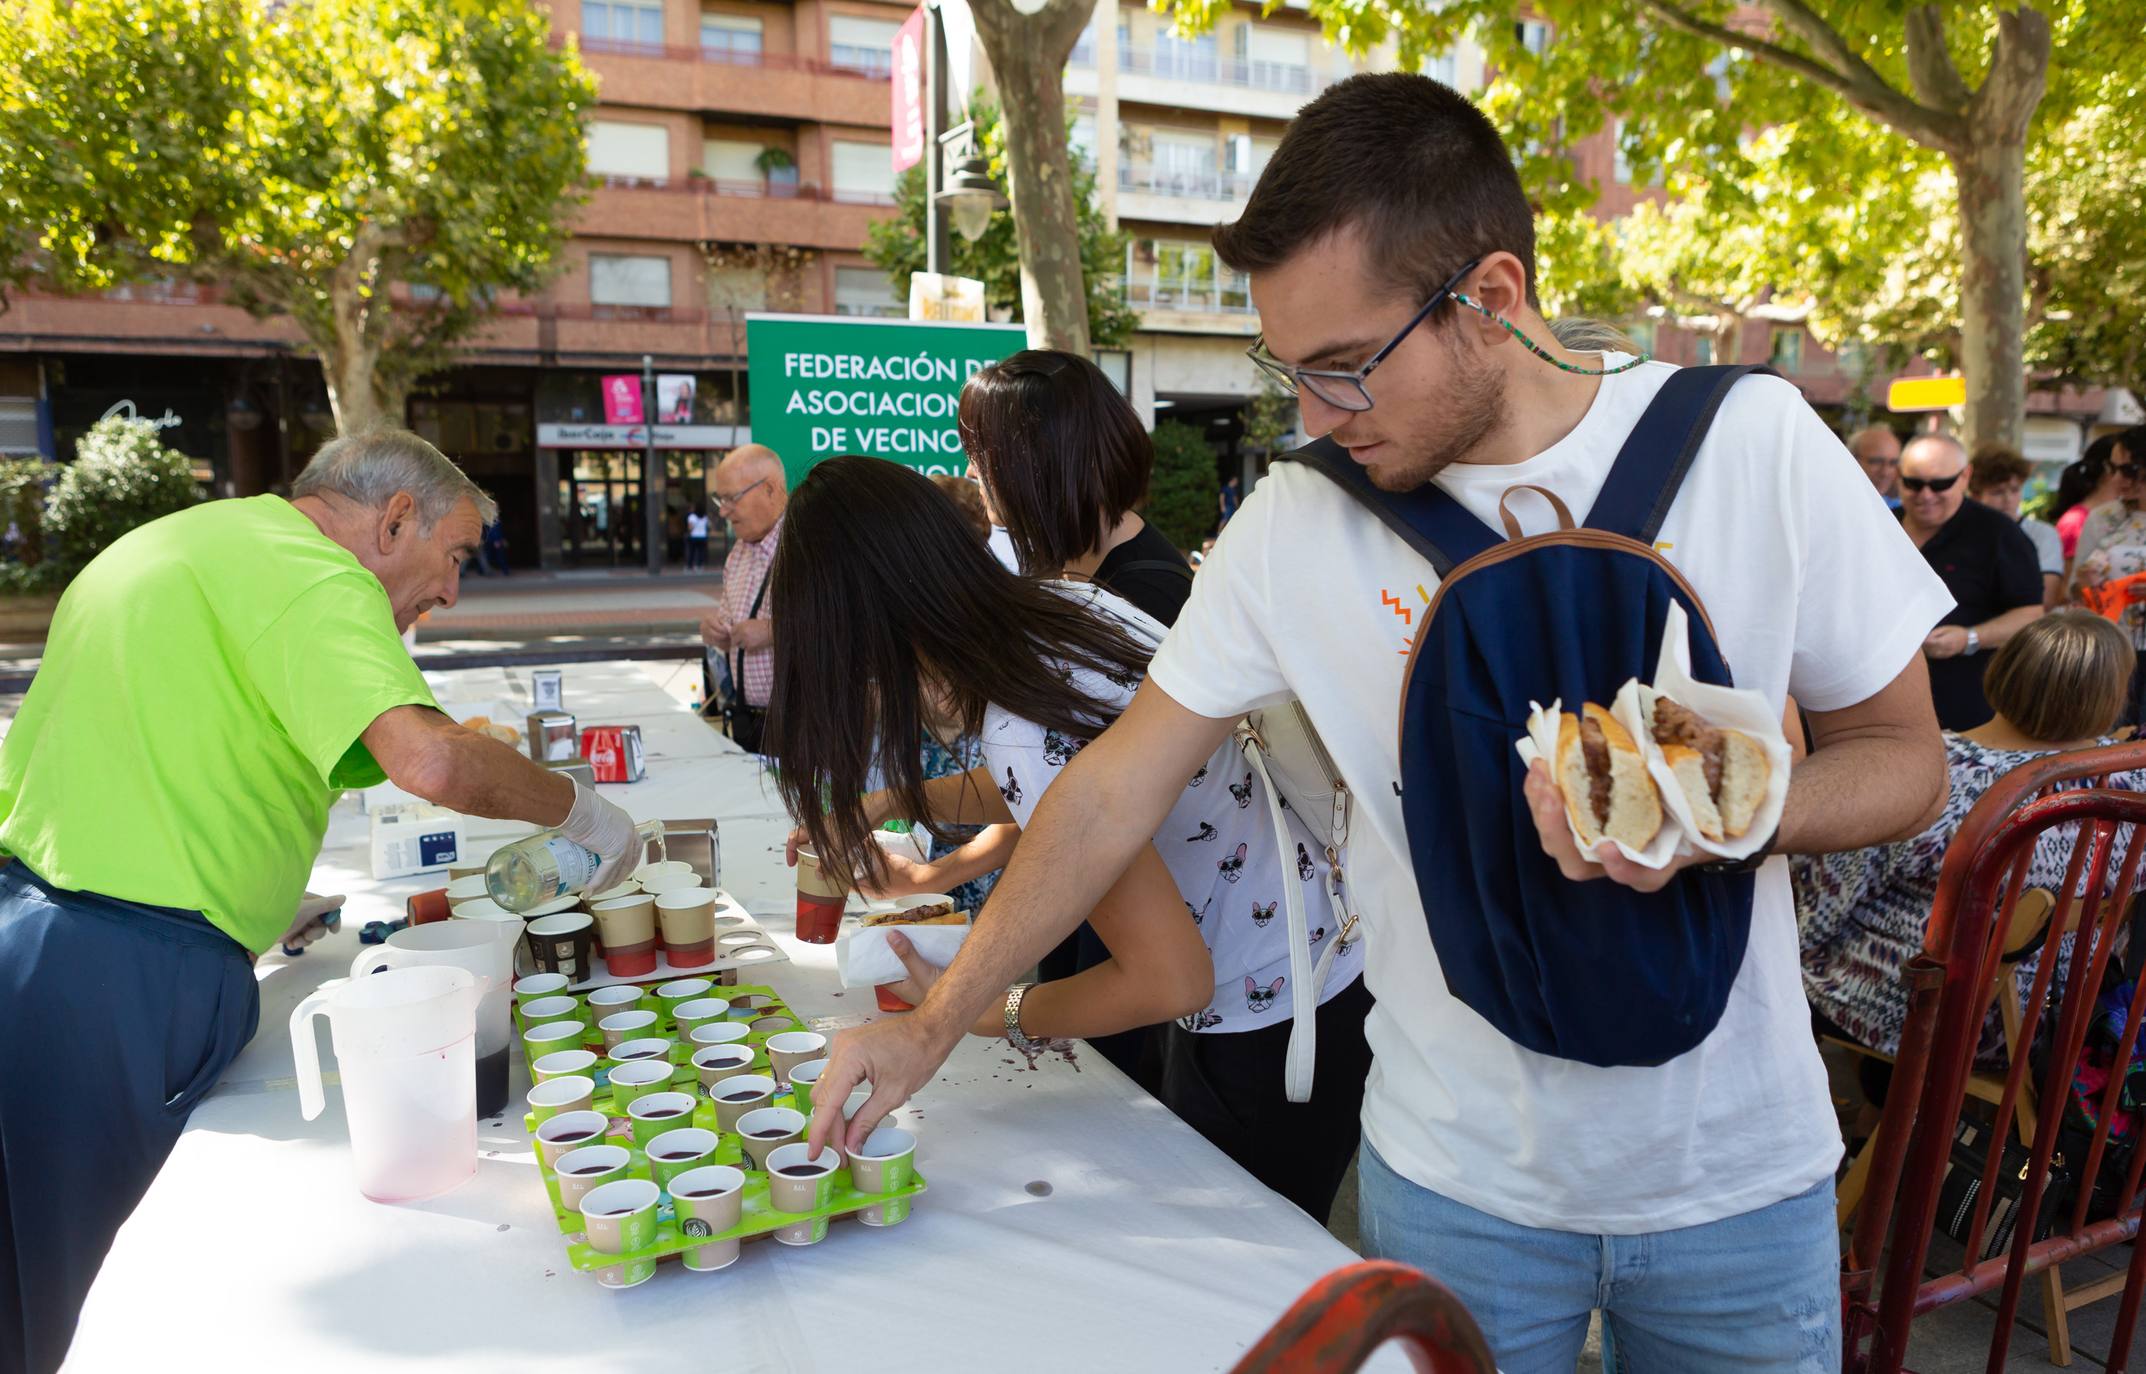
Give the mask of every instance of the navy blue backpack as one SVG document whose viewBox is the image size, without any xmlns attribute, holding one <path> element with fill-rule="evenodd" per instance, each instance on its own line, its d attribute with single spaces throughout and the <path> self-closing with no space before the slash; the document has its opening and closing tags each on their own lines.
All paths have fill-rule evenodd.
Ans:
<svg viewBox="0 0 2146 1374">
<path fill-rule="evenodd" d="M 1575 529 L 1563 503 L 1544 489 L 1564 528 L 1526 538 L 1501 500 L 1505 532 L 1494 531 L 1432 483 L 1402 494 L 1380 491 L 1342 449 L 1325 440 L 1291 455 L 1345 487 L 1432 564 L 1441 581 L 1416 633 L 1400 703 L 1401 798 L 1411 859 L 1428 927 L 1450 992 L 1513 1041 L 1534 1052 L 1599 1066 L 1657 1066 L 1696 1047 L 1718 1023 L 1744 956 L 1751 922 L 1753 874 L 1684 869 L 1660 893 L 1642 894 L 1607 880 L 1568 882 L 1545 853 L 1522 791 L 1526 772 L 1516 752 L 1533 701 L 1607 704 L 1627 679 L 1651 680 L 1670 603 L 1681 603 L 1690 622 L 1692 674 L 1698 681 L 1734 685 L 1697 595 L 1652 545 L 1724 395 L 1753 366 L 1682 368 L 1671 375 L 1622 448 L 1584 527 Z"/>
</svg>

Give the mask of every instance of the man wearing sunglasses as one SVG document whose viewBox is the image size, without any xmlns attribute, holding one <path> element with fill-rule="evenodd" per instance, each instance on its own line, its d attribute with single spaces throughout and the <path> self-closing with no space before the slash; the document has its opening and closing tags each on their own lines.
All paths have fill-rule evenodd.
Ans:
<svg viewBox="0 0 2146 1374">
<path fill-rule="evenodd" d="M 1627 1365 L 1656 1374 L 1838 1369 L 1840 1300 L 1833 1180 L 1842 1145 L 1803 997 L 1787 865 L 1775 856 L 1755 875 L 1749 946 L 1720 1022 L 1699 1046 L 1658 1066 L 1603 1068 L 1533 1052 L 1505 1037 L 1448 990 L 1406 843 L 1395 713 L 1412 642 L 1440 582 L 1433 566 L 1337 483 L 1300 462 L 1281 462 L 1252 490 L 1204 563 L 1191 596 L 1130 706 L 1061 772 L 961 954 L 913 1014 L 841 1035 L 820 1084 L 814 1139 L 861 1135 L 931 1076 L 967 1027 L 1105 894 L 1195 770 L 1247 711 L 1299 699 L 1351 789 L 1347 892 L 1359 907 L 1375 1004 L 1364 1025 L 1376 1058 L 1364 1099 L 1359 1195 L 1365 1253 L 1417 1265 L 1459 1293 L 1508 1374 L 1571 1374 L 1595 1309 L 1605 1312 Z M 1623 443 L 1675 369 L 1617 352 L 1577 353 L 1558 343 L 1536 307 L 1533 216 L 1500 133 L 1465 97 L 1420 75 L 1371 73 L 1337 84 L 1299 112 L 1237 222 L 1215 231 L 1217 255 L 1249 277 L 1264 334 L 1252 361 L 1296 393 L 1305 435 L 1330 437 L 1382 489 L 1407 493 L 1433 482 L 1495 532 L 1501 498 L 1523 485 L 1550 491 L 1584 522 Z M 1950 602 L 1839 441 L 1786 381 L 1757 376 L 1729 391 L 1660 527 L 1658 546 L 1706 605 L 1737 682 L 1784 711 L 1791 692 L 1812 720 L 1810 755 L 1795 766 L 1774 848 L 1786 854 L 1851 849 L 1920 830 L 1943 806 L 1945 772 L 1920 646 Z M 1567 879 L 1658 891 L 1668 878 L 1611 854 L 1598 866 L 1582 862 L 1545 769 L 1535 777 L 1485 770 L 1484 795 L 1524 785 L 1531 810 L 1511 839 Z M 1554 525 L 1542 495 L 1515 492 L 1512 507 L 1530 534 Z M 874 1094 L 844 1127 L 839 1106 L 862 1078 Z M 1524 602 L 1506 611 L 1519 627 L 1542 615 Z"/>
<path fill-rule="evenodd" d="M 2004 514 L 1967 497 L 1969 457 L 1961 443 L 1949 434 L 1924 434 L 1911 440 L 1901 453 L 1902 527 L 1953 596 L 1955 606 L 1923 641 L 1933 699 L 1940 724 L 1947 730 L 1968 730 L 1986 723 L 1992 714 L 1981 685 L 1991 655 L 2042 611 L 2044 597 L 2038 559 L 2031 538 Z"/>
</svg>

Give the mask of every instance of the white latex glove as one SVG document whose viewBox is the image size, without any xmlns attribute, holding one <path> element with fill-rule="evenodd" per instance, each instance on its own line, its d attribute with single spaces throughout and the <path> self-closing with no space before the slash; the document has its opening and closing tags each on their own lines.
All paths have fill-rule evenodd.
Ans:
<svg viewBox="0 0 2146 1374">
<path fill-rule="evenodd" d="M 323 896 L 307 891 L 298 907 L 291 925 L 278 942 L 280 946 L 289 949 L 306 947 L 330 933 L 323 919 L 340 910 L 346 899 L 341 893 Z"/>
<path fill-rule="evenodd" d="M 587 890 L 599 893 L 624 881 L 638 865 L 644 849 L 632 817 L 620 807 L 602 798 L 595 790 L 576 780 L 574 805 L 558 833 L 598 855 L 602 863 Z"/>
</svg>

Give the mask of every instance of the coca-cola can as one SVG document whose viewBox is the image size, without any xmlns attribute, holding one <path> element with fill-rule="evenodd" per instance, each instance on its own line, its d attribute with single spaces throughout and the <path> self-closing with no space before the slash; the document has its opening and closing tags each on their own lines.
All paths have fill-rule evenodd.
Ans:
<svg viewBox="0 0 2146 1374">
<path fill-rule="evenodd" d="M 596 725 L 583 727 L 580 733 L 580 744 L 583 758 L 591 767 L 598 783 L 628 783 L 640 781 L 645 776 L 645 758 L 639 725 Z"/>
</svg>

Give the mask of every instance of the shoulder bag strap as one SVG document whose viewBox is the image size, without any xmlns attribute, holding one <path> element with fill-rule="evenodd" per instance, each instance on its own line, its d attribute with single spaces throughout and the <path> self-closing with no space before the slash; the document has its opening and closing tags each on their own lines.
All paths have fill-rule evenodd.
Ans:
<svg viewBox="0 0 2146 1374">
<path fill-rule="evenodd" d="M 742 710 L 753 710 L 746 698 L 745 677 L 743 671 L 744 650 L 735 648 L 732 653 L 732 675 L 736 693 L 736 704 Z M 757 618 L 766 597 L 768 583 L 771 579 L 772 560 L 765 570 L 759 587 L 745 619 Z"/>
<path fill-rule="evenodd" d="M 1476 518 L 1432 481 L 1407 492 L 1386 492 L 1373 485 L 1364 469 L 1332 440 L 1321 440 L 1282 456 L 1280 461 L 1297 461 L 1323 474 L 1357 499 L 1430 564 L 1442 580 L 1455 566 L 1499 543 L 1503 535 Z"/>
<path fill-rule="evenodd" d="M 1292 993 L 1293 1020 L 1285 1058 L 1285 1090 L 1288 1101 L 1300 1103 L 1310 1100 L 1316 1060 L 1316 1017 L 1324 969 L 1314 971 L 1309 950 L 1309 933 L 1300 881 L 1292 881 L 1288 826 L 1279 800 L 1280 794 L 1268 772 L 1258 736 L 1247 728 L 1238 730 L 1238 744 L 1248 766 L 1257 773 L 1263 785 L 1270 821 L 1277 835 L 1278 855 L 1284 875 L 1282 899 L 1287 927 Z"/>
<path fill-rule="evenodd" d="M 1753 374 L 1778 375 L 1762 365 L 1743 364 L 1680 368 L 1673 372 L 1635 425 L 1619 453 L 1589 513 L 1586 526 L 1629 536 L 1651 547 L 1723 400 L 1738 380 Z"/>
</svg>

